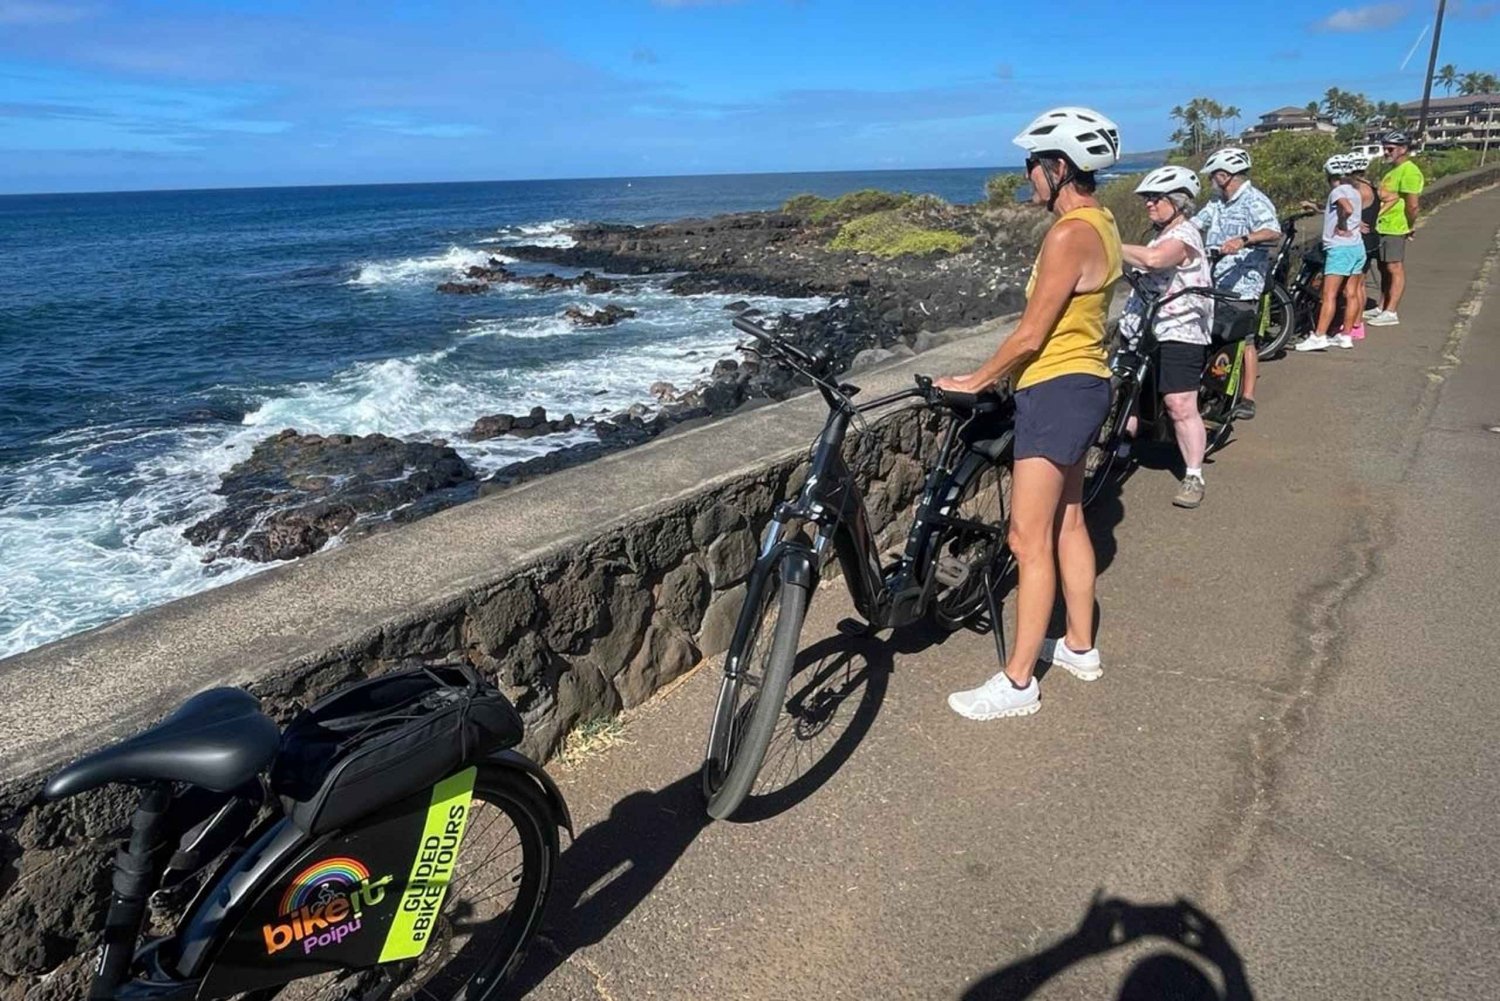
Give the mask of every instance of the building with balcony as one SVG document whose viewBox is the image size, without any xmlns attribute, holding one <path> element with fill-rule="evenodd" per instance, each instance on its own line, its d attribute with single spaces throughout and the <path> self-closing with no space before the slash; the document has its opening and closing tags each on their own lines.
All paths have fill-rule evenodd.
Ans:
<svg viewBox="0 0 1500 1001">
<path fill-rule="evenodd" d="M 1249 144 L 1273 134 L 1281 132 L 1319 132 L 1333 134 L 1337 128 L 1331 120 L 1310 112 L 1304 107 L 1286 106 L 1261 115 L 1259 123 L 1246 130 L 1242 135 L 1241 139 L 1244 143 Z"/>
<path fill-rule="evenodd" d="M 1483 148 L 1488 135 L 1490 149 L 1500 149 L 1500 94 L 1481 94 L 1440 97 L 1430 99 L 1424 146 L 1431 148 Z M 1415 132 L 1421 109 L 1421 100 L 1401 104 L 1401 110 Z M 1374 133 L 1372 138 L 1378 138 L 1379 133 Z"/>
</svg>

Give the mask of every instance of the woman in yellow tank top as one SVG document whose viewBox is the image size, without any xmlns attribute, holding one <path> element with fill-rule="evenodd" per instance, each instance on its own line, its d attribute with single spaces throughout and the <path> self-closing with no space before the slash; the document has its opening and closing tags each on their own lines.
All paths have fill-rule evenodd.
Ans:
<svg viewBox="0 0 1500 1001">
<path fill-rule="evenodd" d="M 1014 140 L 1028 152 L 1026 168 L 1034 200 L 1058 217 L 1043 240 L 1027 289 L 1027 305 L 1019 325 L 988 361 L 973 373 L 938 380 L 939 387 L 962 392 L 980 392 L 1007 375 L 1014 376 L 1016 408 L 1015 451 L 1009 542 L 1019 568 L 1016 643 L 1004 670 L 978 687 L 949 695 L 949 706 L 965 717 L 981 720 L 1028 715 L 1039 709 L 1039 691 L 1032 672 L 1041 658 L 1086 681 L 1102 676 L 1101 660 L 1092 635 L 1096 561 L 1081 509 L 1085 454 L 1095 440 L 1110 403 L 1109 369 L 1103 341 L 1110 289 L 1121 273 L 1120 238 L 1112 215 L 1096 201 L 1094 172 L 1112 166 L 1120 156 L 1118 130 L 1110 120 L 1087 108 L 1066 107 L 1044 113 Z M 1060 571 L 1068 624 L 1062 637 L 1046 638 Z"/>
</svg>

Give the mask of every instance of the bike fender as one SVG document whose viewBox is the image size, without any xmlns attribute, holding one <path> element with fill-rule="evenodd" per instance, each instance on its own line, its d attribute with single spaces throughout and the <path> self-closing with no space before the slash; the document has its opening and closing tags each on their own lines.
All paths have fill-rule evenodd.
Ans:
<svg viewBox="0 0 1500 1001">
<path fill-rule="evenodd" d="M 570 839 L 576 838 L 570 812 L 558 786 L 548 773 L 538 764 L 519 752 L 507 749 L 490 755 L 485 759 L 490 764 L 524 773 L 538 785 L 552 811 L 554 820 L 558 826 L 567 831 Z"/>
<path fill-rule="evenodd" d="M 797 587 L 810 592 L 814 588 L 816 575 L 813 553 L 803 548 L 787 548 L 781 555 L 781 572 L 783 584 Z"/>
</svg>

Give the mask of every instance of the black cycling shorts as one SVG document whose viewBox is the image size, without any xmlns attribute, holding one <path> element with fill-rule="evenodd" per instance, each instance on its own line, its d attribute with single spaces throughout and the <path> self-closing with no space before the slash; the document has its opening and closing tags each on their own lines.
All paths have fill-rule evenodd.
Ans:
<svg viewBox="0 0 1500 1001">
<path fill-rule="evenodd" d="M 1160 342 L 1158 353 L 1158 389 L 1162 394 L 1195 391 L 1199 388 L 1207 358 L 1208 346 L 1172 341 Z"/>
</svg>

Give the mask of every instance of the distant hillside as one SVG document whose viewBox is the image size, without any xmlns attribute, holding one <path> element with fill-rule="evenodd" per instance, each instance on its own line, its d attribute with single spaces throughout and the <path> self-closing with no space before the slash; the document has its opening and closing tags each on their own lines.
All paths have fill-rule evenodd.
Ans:
<svg viewBox="0 0 1500 1001">
<path fill-rule="evenodd" d="M 1134 153 L 1128 153 L 1122 156 L 1115 169 L 1125 172 L 1132 172 L 1150 169 L 1165 164 L 1169 150 L 1164 149 Z"/>
</svg>

